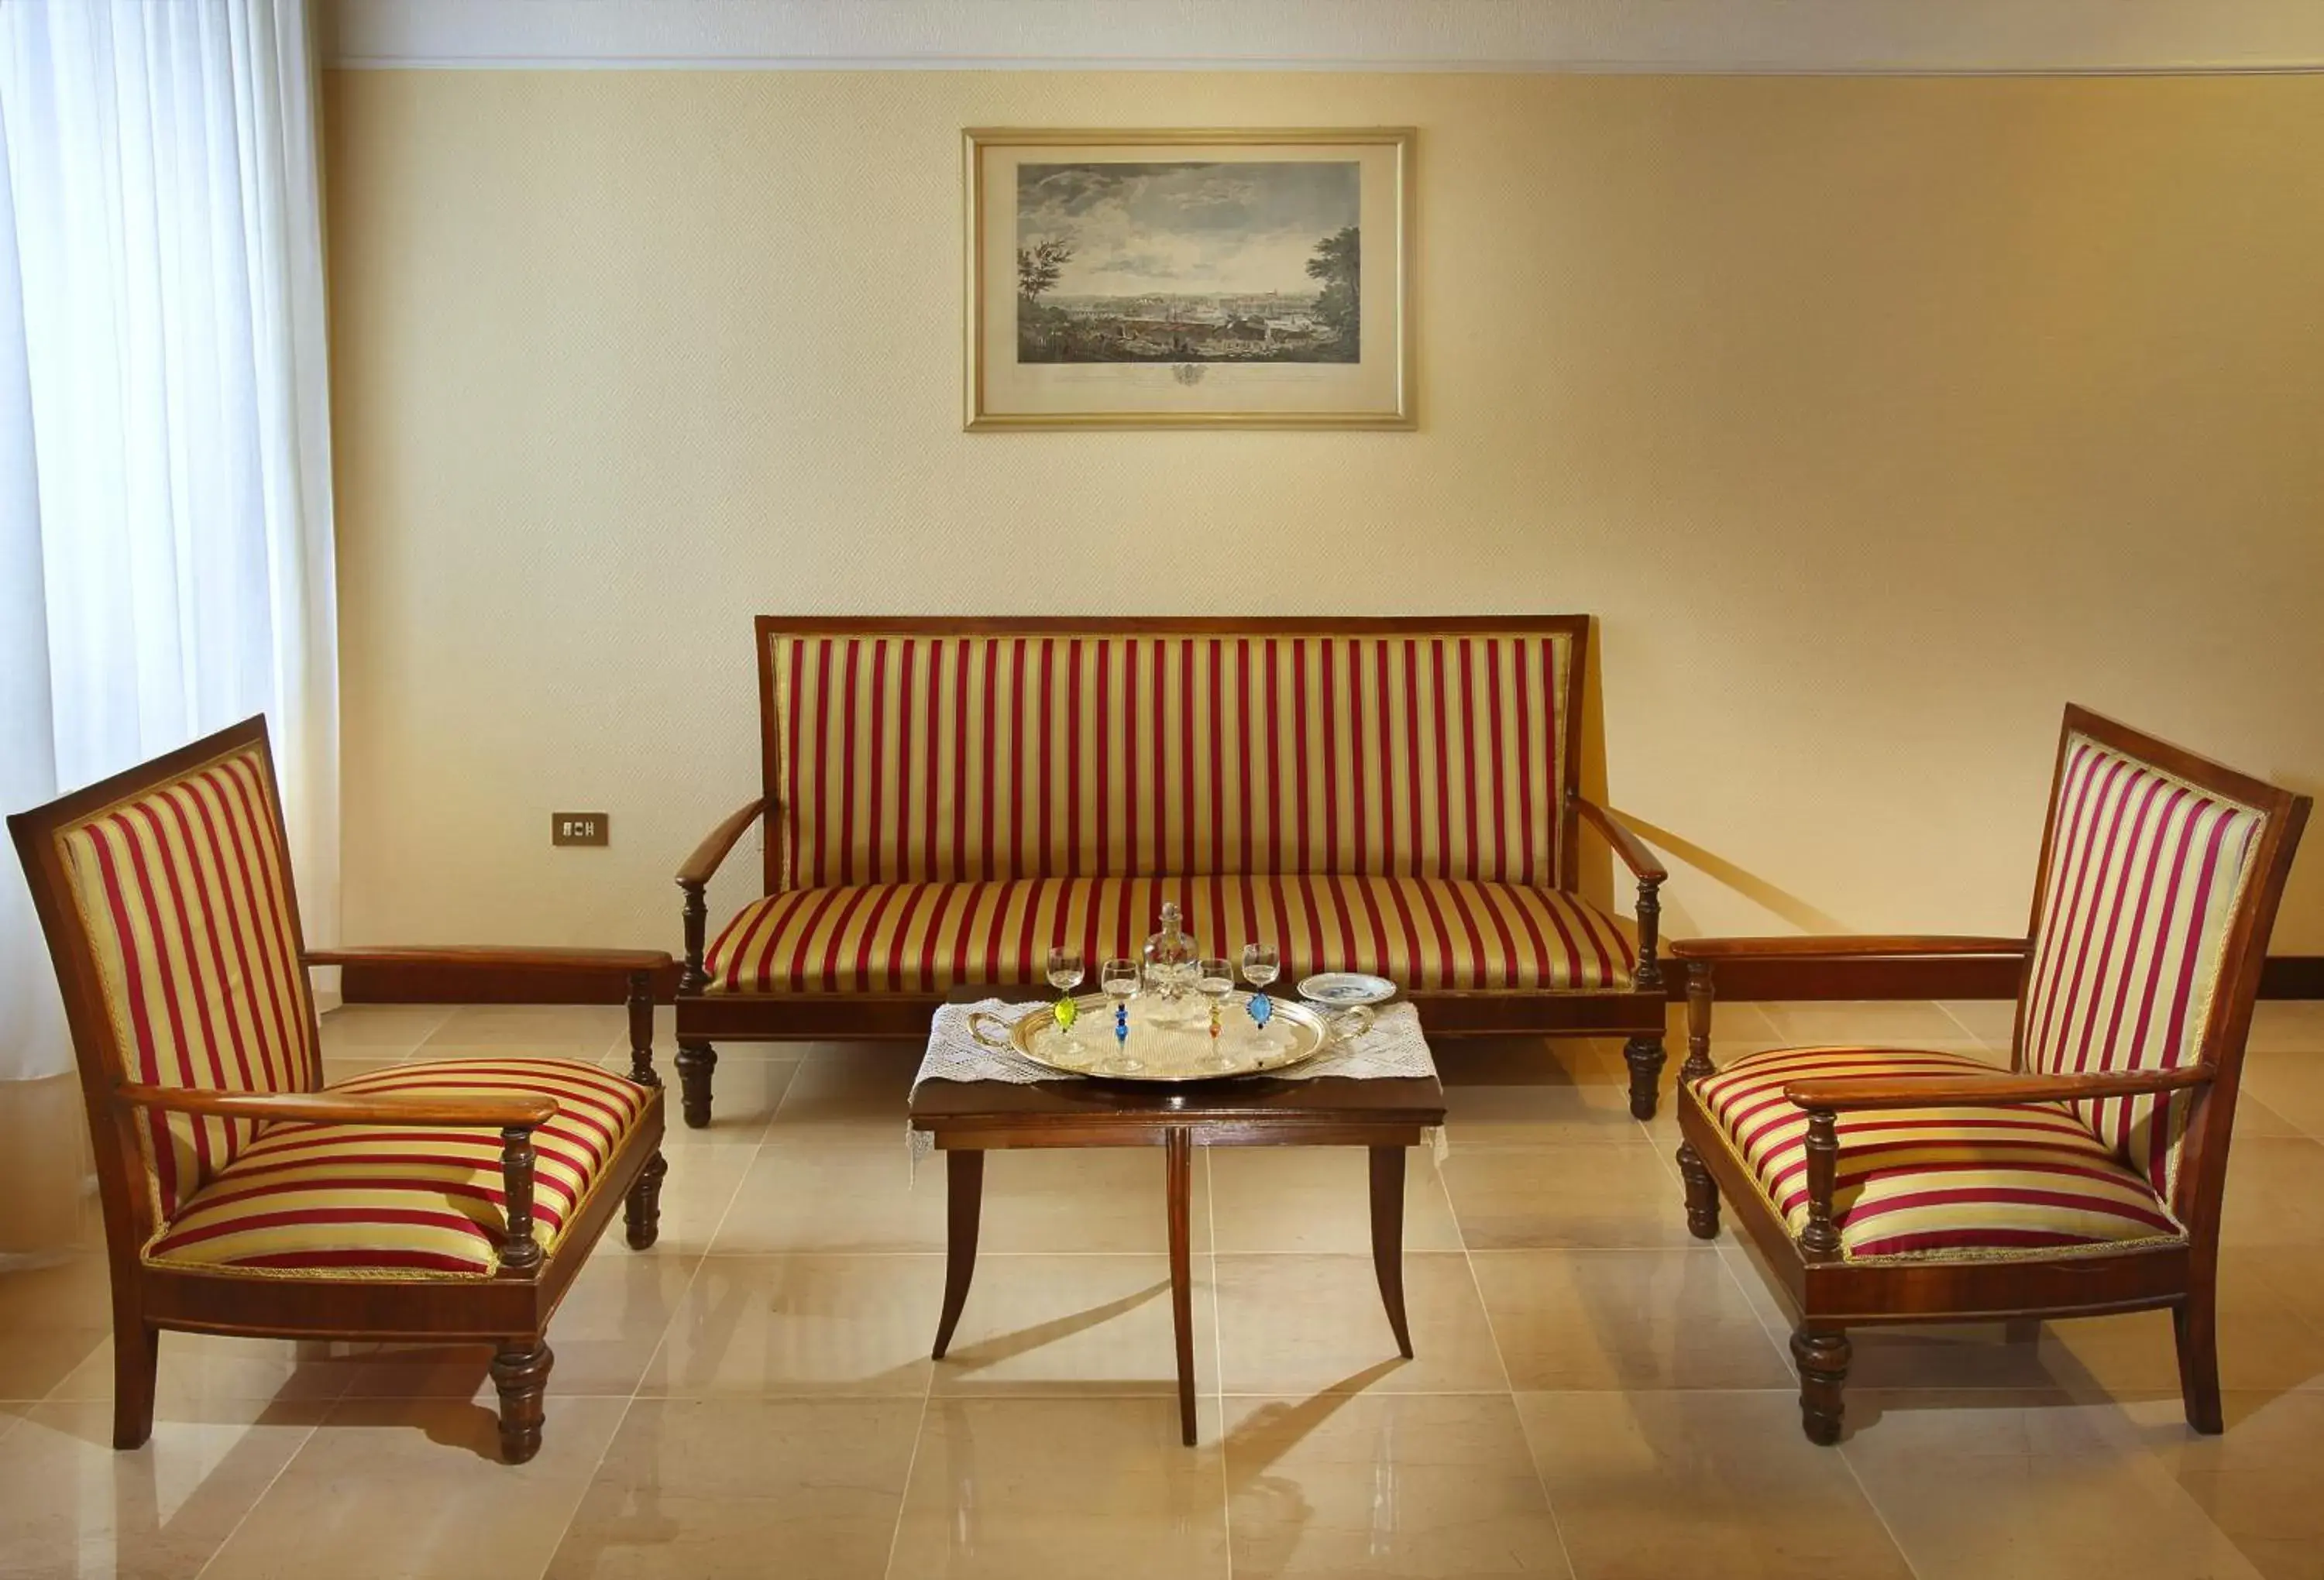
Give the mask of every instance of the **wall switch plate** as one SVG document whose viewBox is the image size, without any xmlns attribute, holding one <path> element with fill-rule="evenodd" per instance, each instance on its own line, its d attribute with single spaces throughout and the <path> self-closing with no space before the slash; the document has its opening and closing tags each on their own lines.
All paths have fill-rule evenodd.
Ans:
<svg viewBox="0 0 2324 1580">
<path fill-rule="evenodd" d="M 609 815 L 604 813 L 594 812 L 583 813 L 560 812 L 551 813 L 552 844 L 556 846 L 606 846 L 609 842 Z"/>
</svg>

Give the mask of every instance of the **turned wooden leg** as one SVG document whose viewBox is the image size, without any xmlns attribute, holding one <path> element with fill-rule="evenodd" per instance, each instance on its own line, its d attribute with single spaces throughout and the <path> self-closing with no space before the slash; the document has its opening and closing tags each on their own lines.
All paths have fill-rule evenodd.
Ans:
<svg viewBox="0 0 2324 1580">
<path fill-rule="evenodd" d="M 540 1337 L 530 1336 L 501 1342 L 489 1368 L 501 1401 L 499 1431 L 504 1460 L 512 1465 L 528 1462 L 539 1452 L 545 1413 L 542 1400 L 554 1359 L 550 1347 Z"/>
<path fill-rule="evenodd" d="M 1696 1239 L 1716 1239 L 1720 1231 L 1720 1199 L 1715 1180 L 1691 1143 L 1683 1141 L 1674 1156 L 1683 1176 L 1689 1231 Z"/>
<path fill-rule="evenodd" d="M 1370 1149 L 1370 1220 L 1372 1253 L 1380 1295 L 1400 1354 L 1408 1360 L 1414 1354 L 1408 1329 L 1402 1270 L 1402 1254 L 1406 1149 L 1401 1146 L 1375 1146 Z"/>
<path fill-rule="evenodd" d="M 114 1340 L 115 1382 L 115 1447 L 125 1450 L 141 1447 L 151 1438 L 158 1365 L 158 1330 L 133 1316 L 115 1323 Z"/>
<path fill-rule="evenodd" d="M 705 1128 L 711 1123 L 713 1078 L 718 1057 L 711 1043 L 697 1042 L 680 1043 L 675 1059 L 680 1080 L 682 1113 L 685 1124 L 690 1128 Z"/>
<path fill-rule="evenodd" d="M 963 1149 L 946 1151 L 948 1202 L 946 1279 L 939 1325 L 931 1357 L 944 1359 L 964 1308 L 973 1274 L 981 1217 L 981 1202 L 985 1155 L 982 1150 Z"/>
<path fill-rule="evenodd" d="M 1711 965 L 1707 960 L 1689 962 L 1686 989 L 1687 1015 L 1687 1054 L 1682 1067 L 1680 1080 L 1690 1084 L 1716 1073 L 1710 1053 L 1714 988 Z"/>
<path fill-rule="evenodd" d="M 660 1190 L 669 1168 L 665 1157 L 658 1150 L 625 1197 L 625 1224 L 627 1242 L 632 1250 L 643 1251 L 653 1245 L 658 1238 Z"/>
<path fill-rule="evenodd" d="M 2184 1303 L 2172 1309 L 2185 1416 L 2190 1426 L 2200 1434 L 2217 1435 L 2224 1429 L 2218 1363 L 2214 1295 L 2209 1291 L 2190 1295 Z"/>
<path fill-rule="evenodd" d="M 1842 1392 L 1853 1349 L 1844 1332 L 1815 1331 L 1803 1328 L 1794 1333 L 1790 1346 L 1799 1371 L 1803 1429 L 1811 1441 L 1825 1447 L 1839 1442 L 1842 1416 Z"/>
<path fill-rule="evenodd" d="M 1191 1447 L 1196 1442 L 1197 1428 L 1193 1350 L 1190 1241 L 1191 1133 L 1182 1127 L 1166 1132 L 1167 1189 L 1168 1210 L 1168 1236 L 1174 1328 L 1183 1443 Z"/>
<path fill-rule="evenodd" d="M 1624 1055 L 1630 1070 L 1629 1107 L 1634 1117 L 1642 1121 L 1653 1118 L 1655 1112 L 1660 1075 L 1665 1061 L 1664 1040 L 1660 1033 L 1630 1037 L 1625 1045 Z"/>
</svg>

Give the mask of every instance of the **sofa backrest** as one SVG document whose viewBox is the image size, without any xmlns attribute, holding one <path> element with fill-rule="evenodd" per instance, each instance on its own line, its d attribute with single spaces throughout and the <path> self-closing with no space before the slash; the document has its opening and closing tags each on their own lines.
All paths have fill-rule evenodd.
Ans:
<svg viewBox="0 0 2324 1580">
<path fill-rule="evenodd" d="M 961 633 L 957 622 L 767 619 L 759 621 L 767 791 L 775 804 L 767 849 L 769 889 L 1038 876 L 1135 876 L 1300 871 L 1450 877 L 1558 886 L 1571 871 L 1572 827 L 1564 808 L 1587 626 L 1580 616 L 1483 620 L 1254 621 L 1233 629 L 1185 620 L 1029 620 Z"/>
</svg>

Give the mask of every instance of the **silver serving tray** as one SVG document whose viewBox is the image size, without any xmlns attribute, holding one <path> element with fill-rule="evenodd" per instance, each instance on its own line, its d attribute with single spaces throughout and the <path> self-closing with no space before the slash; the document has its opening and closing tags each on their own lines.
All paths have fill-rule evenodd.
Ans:
<svg viewBox="0 0 2324 1580">
<path fill-rule="evenodd" d="M 1361 1035 L 1370 1018 L 1357 1012 L 1328 1016 L 1305 1005 L 1277 997 L 1264 1029 L 1252 1020 L 1247 1009 L 1251 995 L 1237 991 L 1222 1002 L 1217 1042 L 1209 1035 L 1209 1001 L 1190 993 L 1173 1000 L 1145 993 L 1130 1001 L 1130 1034 L 1126 1044 L 1117 1040 L 1113 1003 L 1097 994 L 1075 998 L 1076 1018 L 1069 1032 L 1059 1027 L 1053 1009 L 1046 1005 L 1010 1022 L 984 1010 L 971 1013 L 970 1033 L 986 1046 L 1015 1052 L 1034 1063 L 1066 1075 L 1166 1084 L 1215 1080 L 1264 1074 L 1297 1065 L 1324 1052 L 1342 1038 Z"/>
</svg>

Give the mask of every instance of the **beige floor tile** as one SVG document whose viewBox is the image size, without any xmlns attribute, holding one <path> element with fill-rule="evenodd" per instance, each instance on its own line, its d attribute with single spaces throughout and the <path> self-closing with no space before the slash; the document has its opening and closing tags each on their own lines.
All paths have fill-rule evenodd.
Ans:
<svg viewBox="0 0 2324 1580">
<path fill-rule="evenodd" d="M 322 1015 L 318 1021 L 326 1056 L 343 1053 L 352 1056 L 394 1056 L 416 1047 L 444 1024 L 455 1012 L 452 1006 L 420 1005 L 348 1005 Z"/>
<path fill-rule="evenodd" d="M 554 1553 L 630 1401 L 557 1396 L 552 1381 L 542 1446 L 537 1457 L 522 1466 L 500 1464 L 496 1424 L 491 1410 L 464 1401 L 341 1401 L 296 1454 L 203 1572 L 209 1580 L 305 1574 L 326 1563 L 336 1580 L 426 1575 L 430 1580 L 503 1580 L 512 1574 L 540 1574 Z"/>
<path fill-rule="evenodd" d="M 186 1576 L 199 1571 L 309 1436 L 321 1408 L 254 1401 L 217 1402 L 185 1419 L 158 1420 L 149 1443 L 129 1453 L 112 1448 L 112 1408 L 103 1401 L 80 1401 L 23 1407 L 23 1417 L 0 1441 L 0 1573 L 16 1575 Z"/>
<path fill-rule="evenodd" d="M 1569 1575 L 1559 1535 L 1511 1401 L 1504 1396 L 1479 1397 L 1373 1394 L 1229 1400 L 1224 1445 L 1235 1573 L 1247 1575 L 1481 1576 L 1505 1574 Z"/>
<path fill-rule="evenodd" d="M 900 1138 L 891 1149 L 840 1144 L 765 1145 L 757 1151 L 711 1247 L 714 1254 L 764 1254 L 802 1252 L 942 1251 L 945 1242 L 946 1182 L 942 1162 L 931 1160 L 915 1170 Z"/>
<path fill-rule="evenodd" d="M 422 1048 L 442 1045 L 474 1047 L 496 1045 L 582 1047 L 592 1062 L 610 1050 L 616 1036 L 626 1037 L 625 1010 L 619 1006 L 550 1006 L 471 1005 L 456 1007 L 421 1043 Z"/>
<path fill-rule="evenodd" d="M 1789 1388 L 1794 1383 L 1790 1365 L 1719 1256 L 1709 1250 L 1535 1250 L 1472 1253 L 1471 1258 L 1511 1382 L 1519 1391 Z"/>
<path fill-rule="evenodd" d="M 2246 1054 L 2238 1107 L 2238 1134 L 2248 1134 L 2242 1128 L 2243 1108 L 2256 1098 L 2293 1129 L 2310 1137 L 2324 1137 L 2324 1048 L 2294 1052 L 2253 1052 Z"/>
<path fill-rule="evenodd" d="M 1160 1399 L 953 1400 L 932 1401 L 918 1444 L 889 1575 L 894 1580 L 1103 1576 L 1111 1580 L 1217 1580 L 1229 1571 L 1225 1502 L 1215 1438 L 1193 1450 L 1181 1446 L 1176 1402 Z"/>
<path fill-rule="evenodd" d="M 1721 1038 L 1773 1039 L 1778 1034 L 1761 1004 L 1741 1000 L 1721 1002 L 1714 1000 L 1712 1023 L 1715 1036 Z M 1666 1019 L 1666 1048 L 1674 1060 L 1683 1056 L 1687 1029 L 1687 1006 L 1682 999 L 1672 1002 Z M 1666 961 L 1665 967 L 1666 977 L 1674 969 L 1683 970 L 1683 967 L 1674 968 Z"/>
<path fill-rule="evenodd" d="M 2015 1000 L 1984 1000 L 1964 1001 L 1940 1001 L 1937 1006 L 1950 1017 L 1969 1036 L 2006 1052 L 2014 1034 L 2016 1006 Z"/>
<path fill-rule="evenodd" d="M 2220 1233 L 2222 1246 L 2324 1246 L 2324 1214 L 2316 1204 L 2324 1203 L 2324 1143 L 2311 1139 L 2238 1138 L 2229 1154 Z"/>
<path fill-rule="evenodd" d="M 1912 1574 L 1843 1459 L 1802 1437 L 1795 1401 L 1788 1393 L 1707 1392 L 1520 1392 L 1516 1402 L 1575 1573 L 1582 1580 L 1721 1580 L 1738 1575 L 1882 1577 L 1906 1580 Z"/>
<path fill-rule="evenodd" d="M 934 1392 L 940 1396 L 1076 1393 L 1177 1395 L 1175 1338 L 1167 1256 L 1151 1254 L 1000 1255 L 982 1259 L 947 1357 L 935 1365 Z M 1219 1392 L 1212 1258 L 1194 1257 L 1191 1285 L 1195 1386 L 1201 1394 Z M 925 1312 L 929 1337 L 940 1308 L 931 1305 Z"/>
<path fill-rule="evenodd" d="M 1642 1137 L 1624 1145 L 1583 1145 L 1501 1149 L 1461 1147 L 1443 1164 L 1443 1178 L 1464 1242 L 1472 1250 L 1563 1247 L 1683 1247 L 1696 1245 L 1687 1231 L 1683 1196 L 1673 1168 Z"/>
<path fill-rule="evenodd" d="M 30 1401 L 42 1399 L 104 1343 L 110 1331 L 110 1291 L 102 1255 L 75 1254 L 47 1265 L 0 1272 L 0 1399 Z"/>
<path fill-rule="evenodd" d="M 1978 1038 L 1937 1003 L 1923 1001 L 1811 1001 L 1763 1003 L 1757 1006 L 1772 1028 L 1773 1038 L 1794 1045 L 1852 1043 L 1891 1044 L 1915 1047 L 1944 1047 L 1978 1042 Z"/>
<path fill-rule="evenodd" d="M 1209 1150 L 1211 1225 L 1219 1251 L 1284 1253 L 1370 1253 L 1370 1160 L 1366 1149 L 1348 1147 L 1284 1147 L 1280 1148 L 1217 1148 Z M 1403 1242 L 1407 1250 L 1458 1250 L 1462 1243 L 1443 1187 L 1425 1148 L 1411 1148 L 1406 1153 Z"/>
<path fill-rule="evenodd" d="M 556 1357 L 549 1386 L 552 1399 L 587 1396 L 626 1398 L 635 1392 L 677 1314 L 701 1259 L 698 1255 L 624 1251 L 621 1256 L 594 1257 L 581 1269 L 552 1318 L 547 1337 Z M 352 1398 L 407 1399 L 466 1399 L 496 1408 L 497 1394 L 488 1373 L 493 1347 L 478 1344 L 377 1346 L 356 1356 L 346 1380 L 346 1394 Z"/>
<path fill-rule="evenodd" d="M 1222 1255 L 1216 1258 L 1222 1388 L 1229 1393 L 1498 1392 L 1508 1385 L 1466 1259 L 1455 1254 L 1412 1253 L 1404 1258 L 1405 1289 L 1415 1358 L 1406 1362 L 1397 1353 L 1369 1255 Z"/>
<path fill-rule="evenodd" d="M 681 1115 L 679 1084 L 674 1069 L 665 1066 L 659 1070 L 665 1086 L 665 1152 L 691 1151 L 708 1146 L 755 1145 L 767 1138 L 768 1128 L 796 1072 L 797 1062 L 788 1060 L 750 1059 L 720 1063 L 710 1125 L 698 1130 L 686 1125 Z M 606 1055 L 601 1061 L 603 1067 L 626 1075 L 632 1063 L 627 1051 Z"/>
<path fill-rule="evenodd" d="M 1628 1107 L 1628 1070 L 1619 1056 L 1587 1041 L 1538 1041 L 1522 1060 L 1465 1058 L 1463 1045 L 1455 1043 L 1438 1052 L 1438 1061 L 1444 1086 L 1451 1139 L 1456 1147 L 1636 1142 L 1639 1132 Z"/>
<path fill-rule="evenodd" d="M 1922 1580 L 1989 1580 L 1995 1576 L 2107 1576 L 2108 1580 L 2248 1580 L 2258 1573 L 2159 1459 L 2144 1448 L 2132 1421 L 2113 1403 L 2072 1403 L 2062 1395 L 1893 1392 L 1850 1389 L 1847 1438 L 1840 1450 Z"/>
<path fill-rule="evenodd" d="M 936 1255 L 800 1255 L 774 1257 L 717 1256 L 706 1259 L 643 1375 L 640 1392 L 649 1395 L 719 1396 L 852 1393 L 920 1398 L 929 1387 L 929 1349 L 941 1307 L 944 1258 Z"/>
<path fill-rule="evenodd" d="M 759 1576 L 777 1573 L 847 1580 L 880 1580 L 885 1569 L 923 1412 L 918 1400 L 641 1399 L 623 1420 L 547 1571 L 561 1580 L 604 1576 Z"/>
<path fill-rule="evenodd" d="M 2324 1053 L 2324 1000 L 2267 1000 L 2255 1005 L 2246 1048 L 2255 1052 L 2291 1052 Z"/>
<path fill-rule="evenodd" d="M 659 1195 L 658 1236 L 652 1251 L 661 1254 L 700 1254 L 707 1249 L 714 1232 L 721 1225 L 757 1154 L 757 1149 L 745 1147 L 695 1146 L 673 1148 L 663 1154 L 669 1165 Z M 592 1258 L 629 1254 L 622 1221 L 616 1217 L 598 1241 Z"/>
<path fill-rule="evenodd" d="M 1004 1150 L 987 1154 L 979 1240 L 980 1249 L 1004 1252 L 1167 1252 L 1168 1228 L 1165 1153 L 1157 1147 Z M 1191 1247 L 1198 1253 L 1210 1250 L 1211 1208 L 1207 1171 L 1197 1159 L 1191 1180 L 1189 1222 Z M 944 1162 L 932 1160 L 920 1169 L 921 1190 L 948 1195 Z"/>
<path fill-rule="evenodd" d="M 880 1146 L 898 1145 L 905 1131 L 911 1084 L 923 1055 L 921 1048 L 890 1043 L 816 1045 L 804 1054 L 778 1113 L 769 1140 L 779 1143 L 805 1142 L 825 1144 L 847 1142 Z M 726 1070 L 723 1061 L 719 1072 L 721 1104 Z"/>
<path fill-rule="evenodd" d="M 2217 1527 L 2269 1580 L 2312 1580 L 2324 1571 L 2324 1393 L 2243 1393 L 2229 1392 L 2223 1401 L 2228 1431 L 2209 1438 L 2189 1431 L 2173 1400 L 2127 1407 L 2143 1443 Z"/>
<path fill-rule="evenodd" d="M 2296 1125 L 2246 1086 L 2238 1094 L 2233 1133 L 2236 1140 L 2250 1137 L 2273 1139 L 2292 1138 L 2319 1134 Z"/>
<path fill-rule="evenodd" d="M 230 1337 L 173 1331 L 161 1335 L 156 1380 L 157 1417 L 195 1419 L 208 1406 L 235 1401 L 328 1401 L 341 1396 L 360 1364 L 360 1346 L 343 1343 Z M 53 1399 L 78 1401 L 110 1401 L 114 1392 L 114 1351 L 109 1335 L 56 1389 Z"/>
</svg>

